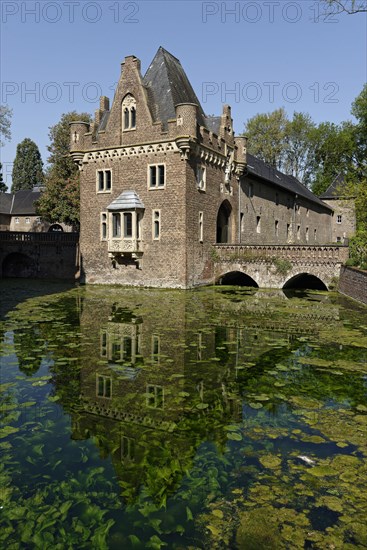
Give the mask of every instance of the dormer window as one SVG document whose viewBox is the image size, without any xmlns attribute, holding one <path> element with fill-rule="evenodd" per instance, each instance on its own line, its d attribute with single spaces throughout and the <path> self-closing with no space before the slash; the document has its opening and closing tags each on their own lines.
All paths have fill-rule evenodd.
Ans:
<svg viewBox="0 0 367 550">
<path fill-rule="evenodd" d="M 123 131 L 136 129 L 136 100 L 131 94 L 127 94 L 123 100 L 122 105 L 122 113 Z"/>
</svg>

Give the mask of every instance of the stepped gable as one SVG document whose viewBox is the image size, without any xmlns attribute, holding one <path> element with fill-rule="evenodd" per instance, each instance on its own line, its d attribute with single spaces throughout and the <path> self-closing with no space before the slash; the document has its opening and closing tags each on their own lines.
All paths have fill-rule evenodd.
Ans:
<svg viewBox="0 0 367 550">
<path fill-rule="evenodd" d="M 156 119 L 166 124 L 168 119 L 176 119 L 175 106 L 182 103 L 193 103 L 198 105 L 198 121 L 200 125 L 205 125 L 206 118 L 200 103 L 179 60 L 162 47 L 160 47 L 144 76 L 143 82 L 147 89 L 149 99 L 155 103 L 151 106 L 151 110 L 154 114 Z"/>
<path fill-rule="evenodd" d="M 333 210 L 330 207 L 314 194 L 294 176 L 287 175 L 277 170 L 268 164 L 249 153 L 247 153 L 247 169 L 249 174 L 275 184 L 277 186 L 285 189 L 295 194 L 303 197 L 317 204 L 321 205 L 328 210 Z"/>
</svg>

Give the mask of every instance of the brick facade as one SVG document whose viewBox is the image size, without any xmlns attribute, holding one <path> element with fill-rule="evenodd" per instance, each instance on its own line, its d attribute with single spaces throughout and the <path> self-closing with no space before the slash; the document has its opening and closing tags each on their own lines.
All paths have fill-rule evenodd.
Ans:
<svg viewBox="0 0 367 550">
<path fill-rule="evenodd" d="M 343 266 L 341 270 L 338 289 L 340 293 L 344 294 L 350 297 L 367 305 L 367 272 L 356 268 L 349 267 Z"/>
<path fill-rule="evenodd" d="M 331 220 L 332 210 L 295 179 L 280 173 L 246 154 L 246 137 L 234 137 L 230 106 L 224 106 L 221 117 L 206 117 L 196 96 L 178 60 L 160 47 L 144 78 L 140 72 L 140 61 L 133 56 L 125 57 L 113 104 L 110 109 L 108 98 L 102 97 L 94 123 L 71 122 L 71 154 L 81 170 L 81 232 L 80 239 L 82 280 L 88 283 L 126 284 L 140 286 L 187 288 L 212 282 L 212 248 L 218 242 L 257 244 L 323 244 L 331 241 Z M 158 170 L 164 170 L 164 181 L 152 185 L 150 165 L 158 178 Z M 127 196 L 133 197 L 139 206 L 128 207 Z M 119 202 L 125 205 L 121 210 L 116 209 Z"/>
</svg>

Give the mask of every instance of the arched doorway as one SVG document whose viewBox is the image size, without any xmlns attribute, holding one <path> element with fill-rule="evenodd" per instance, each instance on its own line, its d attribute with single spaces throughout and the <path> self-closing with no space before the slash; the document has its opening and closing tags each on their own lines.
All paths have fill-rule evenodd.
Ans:
<svg viewBox="0 0 367 550">
<path fill-rule="evenodd" d="M 218 212 L 217 219 L 217 237 L 216 242 L 220 244 L 221 243 L 229 243 L 231 238 L 230 220 L 232 208 L 229 202 L 226 199 L 221 205 Z"/>
<path fill-rule="evenodd" d="M 283 287 L 283 289 L 303 289 L 318 290 L 322 290 L 327 291 L 328 289 L 326 285 L 324 284 L 322 280 L 315 276 L 307 273 L 302 273 L 293 277 L 287 281 Z"/>
<path fill-rule="evenodd" d="M 63 232 L 63 229 L 61 225 L 57 224 L 53 224 L 49 227 L 48 232 Z"/>
<path fill-rule="evenodd" d="M 217 284 L 226 285 L 230 285 L 250 287 L 259 288 L 257 283 L 249 276 L 244 273 L 237 271 L 227 273 L 220 278 L 217 282 Z"/>
<path fill-rule="evenodd" d="M 17 277 L 22 278 L 35 277 L 37 274 L 37 269 L 35 261 L 27 255 L 20 253 L 11 253 L 3 259 L 2 268 L 2 277 Z"/>
</svg>

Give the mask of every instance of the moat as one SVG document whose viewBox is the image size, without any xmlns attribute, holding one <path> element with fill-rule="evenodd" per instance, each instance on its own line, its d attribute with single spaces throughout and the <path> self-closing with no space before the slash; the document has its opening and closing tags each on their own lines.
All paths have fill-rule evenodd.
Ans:
<svg viewBox="0 0 367 550">
<path fill-rule="evenodd" d="M 99 286 L 79 287 L 24 280 L 0 281 L 1 364 L 0 369 L 0 544 L 7 548 L 185 549 L 349 549 L 367 548 L 367 308 L 334 292 L 262 290 L 230 286 L 202 288 L 192 291 L 146 290 Z"/>
</svg>

